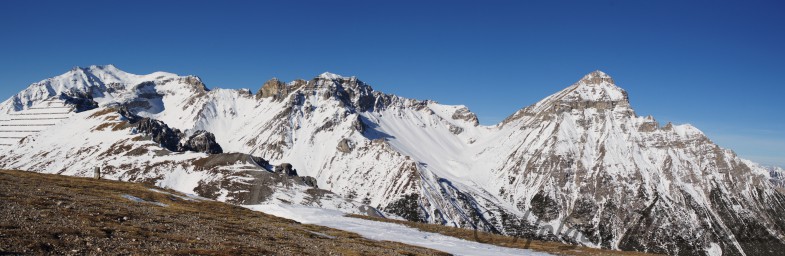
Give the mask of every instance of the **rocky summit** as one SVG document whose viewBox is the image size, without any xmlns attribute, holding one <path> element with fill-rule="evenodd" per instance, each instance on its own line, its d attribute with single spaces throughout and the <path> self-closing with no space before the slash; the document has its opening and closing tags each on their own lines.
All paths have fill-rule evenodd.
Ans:
<svg viewBox="0 0 785 256">
<path fill-rule="evenodd" d="M 681 255 L 770 255 L 785 250 L 785 195 L 781 192 L 782 170 L 767 169 L 713 143 L 701 130 L 689 125 L 660 124 L 655 118 L 636 115 L 629 96 L 609 75 L 599 71 L 589 73 L 572 85 L 512 114 L 501 123 L 490 126 L 479 125 L 477 116 L 464 106 L 445 105 L 429 100 L 415 100 L 380 92 L 357 78 L 325 73 L 308 80 L 285 82 L 273 79 L 263 84 L 255 95 L 248 90 L 209 89 L 198 77 L 159 72 L 146 75 L 129 74 L 112 66 L 90 66 L 38 82 L 0 104 L 1 132 L 0 167 L 88 177 L 97 166 L 108 179 L 143 182 L 226 202 L 242 204 L 268 202 L 309 205 L 374 216 L 397 216 L 409 220 L 610 249 Z"/>
</svg>

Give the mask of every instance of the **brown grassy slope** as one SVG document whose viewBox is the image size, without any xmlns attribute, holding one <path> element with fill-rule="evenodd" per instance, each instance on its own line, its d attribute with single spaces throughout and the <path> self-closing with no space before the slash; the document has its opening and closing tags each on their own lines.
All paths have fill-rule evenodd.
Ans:
<svg viewBox="0 0 785 256">
<path fill-rule="evenodd" d="M 440 225 L 388 219 L 358 215 L 348 215 L 350 217 L 401 224 L 427 232 L 437 233 L 445 235 L 473 241 L 507 247 L 527 249 L 559 255 L 617 255 L 621 256 L 644 255 L 655 255 L 640 252 L 618 251 L 597 249 L 585 247 L 569 245 L 556 242 L 540 241 L 494 234 L 485 232 L 477 232 L 467 229 L 451 227 Z"/>
<path fill-rule="evenodd" d="M 185 255 L 189 254 L 214 255 L 432 255 L 444 254 L 437 251 L 397 243 L 374 241 L 363 238 L 356 234 L 313 225 L 305 225 L 289 220 L 214 201 L 188 201 L 178 197 L 150 190 L 150 186 L 140 184 L 16 171 L 0 171 L 0 254 L 89 254 L 114 255 L 119 254 L 142 255 Z M 133 202 L 122 195 L 131 195 L 149 202 Z M 156 205 L 150 202 L 164 203 L 168 206 Z"/>
</svg>

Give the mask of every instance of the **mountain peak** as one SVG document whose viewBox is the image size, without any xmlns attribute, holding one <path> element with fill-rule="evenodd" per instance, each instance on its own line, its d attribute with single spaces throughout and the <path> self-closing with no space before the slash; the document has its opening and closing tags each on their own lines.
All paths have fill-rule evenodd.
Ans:
<svg viewBox="0 0 785 256">
<path fill-rule="evenodd" d="M 273 99 L 280 99 L 286 96 L 289 92 L 294 91 L 292 87 L 287 85 L 276 78 L 274 76 L 273 78 L 264 83 L 257 93 L 256 96 L 257 99 L 264 98 L 273 97 Z"/>
<path fill-rule="evenodd" d="M 119 69 L 111 64 L 106 65 L 91 65 L 87 67 L 83 67 L 77 66 L 73 67 L 70 71 L 65 73 L 61 75 L 67 77 L 88 75 L 103 76 L 107 75 L 117 77 L 123 76 L 124 77 L 131 76 L 131 74 Z"/>
<path fill-rule="evenodd" d="M 562 101 L 589 101 L 594 102 L 598 101 L 611 102 L 628 101 L 627 94 L 622 88 L 616 86 L 612 78 L 607 74 L 599 70 L 596 70 L 584 76 L 576 83 L 557 94 Z"/>
<path fill-rule="evenodd" d="M 92 65 L 88 68 L 91 69 L 118 69 L 112 64 L 109 64 L 105 65 Z"/>
<path fill-rule="evenodd" d="M 343 76 L 328 72 L 324 72 L 318 76 L 319 78 L 331 80 L 341 79 L 345 78 Z"/>
<path fill-rule="evenodd" d="M 547 97 L 533 105 L 523 109 L 504 120 L 503 123 L 507 123 L 511 121 L 519 118 L 523 115 L 549 115 L 555 112 L 559 113 L 576 109 L 584 109 L 591 108 L 599 110 L 610 110 L 619 109 L 634 114 L 630 106 L 627 92 L 616 85 L 611 77 L 600 70 L 596 70 L 584 76 L 578 81 L 572 85 L 558 92 Z"/>
<path fill-rule="evenodd" d="M 578 81 L 572 85 L 538 102 L 535 106 L 541 106 L 549 105 L 562 106 L 567 103 L 580 103 L 577 105 L 594 106 L 604 108 L 613 108 L 617 104 L 592 104 L 597 102 L 612 103 L 623 103 L 624 106 L 629 106 L 627 92 L 621 88 L 615 85 L 613 79 L 608 75 L 602 71 L 596 70 L 584 76 Z M 578 106 L 572 106 L 573 109 Z"/>
<path fill-rule="evenodd" d="M 107 64 L 109 65 L 92 65 L 85 67 L 79 66 L 75 66 L 70 70 L 73 71 L 80 71 L 87 72 L 99 70 L 100 70 L 121 71 L 113 65 L 111 64 Z"/>
<path fill-rule="evenodd" d="M 581 82 L 585 84 L 590 84 L 595 85 L 604 83 L 613 84 L 614 84 L 612 77 L 602 71 L 598 70 L 596 70 L 584 76 L 579 82 L 580 83 Z"/>
</svg>

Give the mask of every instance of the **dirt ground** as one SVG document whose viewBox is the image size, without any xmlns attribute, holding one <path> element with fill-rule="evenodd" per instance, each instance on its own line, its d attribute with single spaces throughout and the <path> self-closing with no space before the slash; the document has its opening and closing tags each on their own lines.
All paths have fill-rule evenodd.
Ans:
<svg viewBox="0 0 785 256">
<path fill-rule="evenodd" d="M 160 189 L 141 184 L 15 171 L 1 170 L 0 175 L 0 255 L 174 255 L 445 255 L 445 253 L 398 243 L 367 240 L 356 234 L 313 225 L 306 225 L 228 204 L 206 200 L 197 201 L 172 191 L 158 192 L 150 189 Z"/>
</svg>

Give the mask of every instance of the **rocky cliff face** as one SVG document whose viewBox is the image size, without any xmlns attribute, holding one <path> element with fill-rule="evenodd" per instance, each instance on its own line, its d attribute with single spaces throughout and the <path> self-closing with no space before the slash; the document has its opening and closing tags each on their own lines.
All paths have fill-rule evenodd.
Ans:
<svg viewBox="0 0 785 256">
<path fill-rule="evenodd" d="M 506 182 L 494 182 L 489 186 L 500 190 L 500 194 L 523 211 L 531 211 L 538 220 L 579 230 L 592 243 L 604 247 L 672 254 L 698 255 L 721 250 L 727 254 L 742 253 L 749 255 L 769 254 L 775 251 L 757 248 L 757 243 L 769 243 L 768 248 L 781 248 L 783 242 L 778 238 L 783 230 L 775 227 L 783 218 L 773 213 L 782 211 L 782 195 L 775 191 L 760 168 L 737 157 L 733 152 L 720 148 L 694 127 L 687 125 L 678 126 L 670 124 L 659 127 L 653 118 L 636 116 L 630 106 L 626 92 L 616 86 L 606 74 L 594 71 L 572 86 L 516 113 L 506 120 L 502 130 L 505 144 L 519 148 L 511 152 L 492 150 L 482 153 L 480 158 L 490 159 L 504 153 L 501 163 L 491 167 L 496 177 L 506 177 Z"/>
<path fill-rule="evenodd" d="M 204 131 L 196 131 L 195 133 L 188 137 L 186 141 L 181 145 L 181 149 L 191 151 L 202 152 L 210 154 L 218 154 L 223 153 L 223 149 L 215 140 L 215 136 L 211 133 Z"/>
<path fill-rule="evenodd" d="M 271 98 L 271 97 L 275 100 L 279 100 L 288 95 L 292 90 L 290 89 L 295 89 L 301 86 L 289 86 L 275 78 L 265 82 L 256 95 L 257 99 L 266 98 Z"/>
<path fill-rule="evenodd" d="M 63 123 L 80 136 L 54 129 L 26 139 L 20 145 L 6 149 L 0 160 L 2 167 L 80 174 L 97 162 L 106 165 L 111 174 L 123 179 L 150 180 L 162 185 L 231 202 L 256 202 L 305 194 L 329 203 L 319 205 L 342 209 L 355 209 L 363 203 L 406 219 L 609 248 L 686 255 L 761 255 L 774 253 L 783 248 L 785 198 L 776 185 L 777 175 L 720 147 L 694 127 L 687 125 L 660 124 L 652 117 L 636 116 L 628 95 L 605 72 L 593 71 L 571 86 L 513 114 L 496 126 L 480 126 L 476 116 L 464 106 L 442 105 L 432 101 L 408 99 L 380 92 L 356 78 L 324 73 L 312 79 L 285 83 L 274 79 L 265 83 L 255 96 L 243 90 L 206 89 L 198 78 L 162 73 L 141 76 L 124 73 L 113 67 L 94 67 L 75 71 L 38 83 L 0 105 L 0 109 L 11 113 L 64 91 L 88 93 L 99 108 L 72 116 Z M 136 118 L 114 119 L 95 114 L 116 105 L 130 106 L 127 111 L 150 123 L 151 132 L 166 125 L 191 136 L 163 136 L 153 144 L 120 125 Z M 244 181 L 250 177 L 264 184 L 278 184 L 286 175 L 252 172 L 264 165 L 292 164 L 300 175 L 314 178 L 295 181 L 301 189 L 278 187 L 274 190 L 259 189 Z M 170 140 L 200 152 L 241 152 L 230 157 L 225 154 L 188 156 L 201 153 L 163 154 Z M 55 139 L 88 136 L 90 142 Z M 262 165 L 249 155 L 270 160 Z M 113 160 L 115 156 L 127 156 L 127 161 Z M 316 193 L 309 184 L 325 190 Z M 308 199 L 294 203 L 314 204 Z"/>
<path fill-rule="evenodd" d="M 772 184 L 780 188 L 785 188 L 785 169 L 778 167 L 766 167 L 769 171 L 770 176 L 770 180 Z"/>
<path fill-rule="evenodd" d="M 223 149 L 215 140 L 215 136 L 211 133 L 199 129 L 189 136 L 177 129 L 173 129 L 161 121 L 150 118 L 143 118 L 130 112 L 127 107 L 122 107 L 117 111 L 124 120 L 128 120 L 133 127 L 134 132 L 143 134 L 167 150 L 174 152 L 179 152 L 188 151 L 201 152 L 209 154 L 218 154 L 223 153 Z"/>
</svg>

